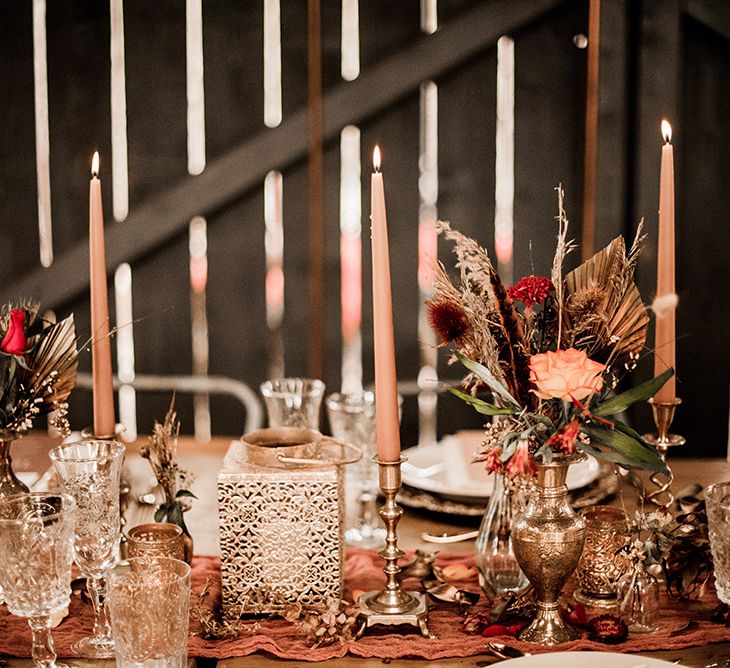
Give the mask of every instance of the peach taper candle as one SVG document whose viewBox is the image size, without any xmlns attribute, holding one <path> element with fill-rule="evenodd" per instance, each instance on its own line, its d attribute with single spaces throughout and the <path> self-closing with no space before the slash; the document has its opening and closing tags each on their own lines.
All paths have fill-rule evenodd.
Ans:
<svg viewBox="0 0 730 668">
<path fill-rule="evenodd" d="M 373 154 L 374 172 L 371 177 L 371 227 L 374 341 L 376 419 L 377 445 L 378 456 L 381 461 L 392 462 L 400 460 L 400 443 L 398 402 L 391 286 L 387 224 L 383 177 L 380 171 L 380 148 L 376 146 Z"/>
<path fill-rule="evenodd" d="M 99 154 L 95 151 L 92 163 L 92 177 L 90 183 L 89 233 L 90 265 L 91 332 L 93 393 L 93 430 L 96 437 L 107 437 L 115 434 L 115 419 L 112 372 L 106 264 L 105 259 L 104 226 L 101 187 L 101 183 L 99 177 Z"/>
<path fill-rule="evenodd" d="M 655 376 L 660 374 L 670 367 L 675 368 L 675 340 L 676 336 L 675 317 L 677 298 L 675 291 L 675 210 L 673 147 L 671 143 L 672 129 L 667 121 L 663 120 L 661 126 L 665 142 L 662 147 L 660 177 L 659 222 L 657 264 L 657 289 L 653 309 L 655 313 Z M 673 401 L 676 397 L 675 376 L 672 376 L 656 394 L 654 400 L 658 402 Z"/>
</svg>

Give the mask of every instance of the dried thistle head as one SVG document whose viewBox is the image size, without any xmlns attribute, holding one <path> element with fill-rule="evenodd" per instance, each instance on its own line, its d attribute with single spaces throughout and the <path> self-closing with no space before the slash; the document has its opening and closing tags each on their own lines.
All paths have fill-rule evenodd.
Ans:
<svg viewBox="0 0 730 668">
<path fill-rule="evenodd" d="M 442 345 L 457 342 L 468 333 L 471 326 L 462 302 L 444 297 L 437 297 L 427 301 L 427 312 L 430 325 L 437 335 Z"/>
<path fill-rule="evenodd" d="M 604 314 L 604 307 L 606 294 L 606 290 L 604 286 L 592 284 L 570 295 L 566 303 L 566 310 L 572 322 L 578 322 Z"/>
</svg>

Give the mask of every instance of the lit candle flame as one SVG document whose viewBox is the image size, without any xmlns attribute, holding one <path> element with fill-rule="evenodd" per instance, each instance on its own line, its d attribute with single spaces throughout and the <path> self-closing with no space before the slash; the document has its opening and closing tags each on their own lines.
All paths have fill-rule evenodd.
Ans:
<svg viewBox="0 0 730 668">
<path fill-rule="evenodd" d="M 99 155 L 98 151 L 95 151 L 92 161 L 92 165 L 91 170 L 92 176 L 97 177 L 99 172 Z"/>
<path fill-rule="evenodd" d="M 661 129 L 662 135 L 666 143 L 670 143 L 672 138 L 672 129 L 670 123 L 664 118 L 661 123 Z"/>
<path fill-rule="evenodd" d="M 378 145 L 376 145 L 374 149 L 373 156 L 373 162 L 375 171 L 377 172 L 380 170 L 381 160 L 381 153 Z"/>
</svg>

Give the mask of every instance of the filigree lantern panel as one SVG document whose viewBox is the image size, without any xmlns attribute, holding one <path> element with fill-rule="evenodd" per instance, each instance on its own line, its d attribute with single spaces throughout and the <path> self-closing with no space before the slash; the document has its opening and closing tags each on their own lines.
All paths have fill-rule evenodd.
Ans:
<svg viewBox="0 0 730 668">
<path fill-rule="evenodd" d="M 235 471 L 222 470 L 218 479 L 223 612 L 229 617 L 247 613 L 275 613 L 293 602 L 306 606 L 320 604 L 331 598 L 340 599 L 342 590 L 344 549 L 343 540 L 343 477 L 338 467 L 278 469 L 238 464 Z"/>
</svg>

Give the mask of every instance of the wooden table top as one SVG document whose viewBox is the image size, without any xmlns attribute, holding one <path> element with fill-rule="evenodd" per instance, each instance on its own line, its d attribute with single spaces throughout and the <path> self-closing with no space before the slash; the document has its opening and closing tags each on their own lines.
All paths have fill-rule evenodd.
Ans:
<svg viewBox="0 0 730 668">
<path fill-rule="evenodd" d="M 195 540 L 195 551 L 199 554 L 218 554 L 217 517 L 216 477 L 231 439 L 219 437 L 206 444 L 199 444 L 188 438 L 180 438 L 178 457 L 181 466 L 194 472 L 196 478 L 191 488 L 198 498 L 186 516 L 186 522 Z M 472 527 L 446 521 L 442 518 L 406 509 L 398 528 L 400 547 L 433 551 L 439 547 L 420 539 L 423 532 L 439 535 L 443 533 L 454 534 Z M 673 489 L 678 490 L 694 482 L 707 485 L 724 480 L 730 480 L 730 462 L 718 459 L 674 458 L 671 462 L 675 478 Z M 648 652 L 644 655 L 672 662 L 678 660 L 688 668 L 730 668 L 730 643 L 715 643 L 710 645 L 679 650 Z M 13 446 L 14 470 L 43 472 L 48 467 L 47 451 L 51 442 L 47 438 L 30 436 Z M 139 443 L 128 445 L 127 463 L 132 483 L 132 499 L 147 491 L 154 481 L 147 462 L 137 456 Z M 498 661 L 489 655 L 433 661 L 394 659 L 387 664 L 393 668 L 429 665 L 433 668 L 460 666 L 483 666 Z M 312 665 L 305 662 L 294 662 L 258 654 L 218 661 L 218 668 L 248 668 L 286 665 Z M 323 666 L 383 667 L 381 659 L 361 659 L 354 656 L 319 663 Z M 128 526 L 151 521 L 152 508 L 134 503 L 127 514 Z M 473 540 L 440 546 L 441 550 L 453 552 L 469 552 L 473 550 Z M 114 665 L 111 661 L 83 661 L 75 659 L 73 664 L 85 667 Z M 29 668 L 33 663 L 29 660 L 9 659 L 8 664 L 13 668 Z M 628 505 L 635 496 L 628 483 L 624 483 L 624 500 Z M 208 666 L 214 663 L 207 659 L 204 664 Z"/>
</svg>

